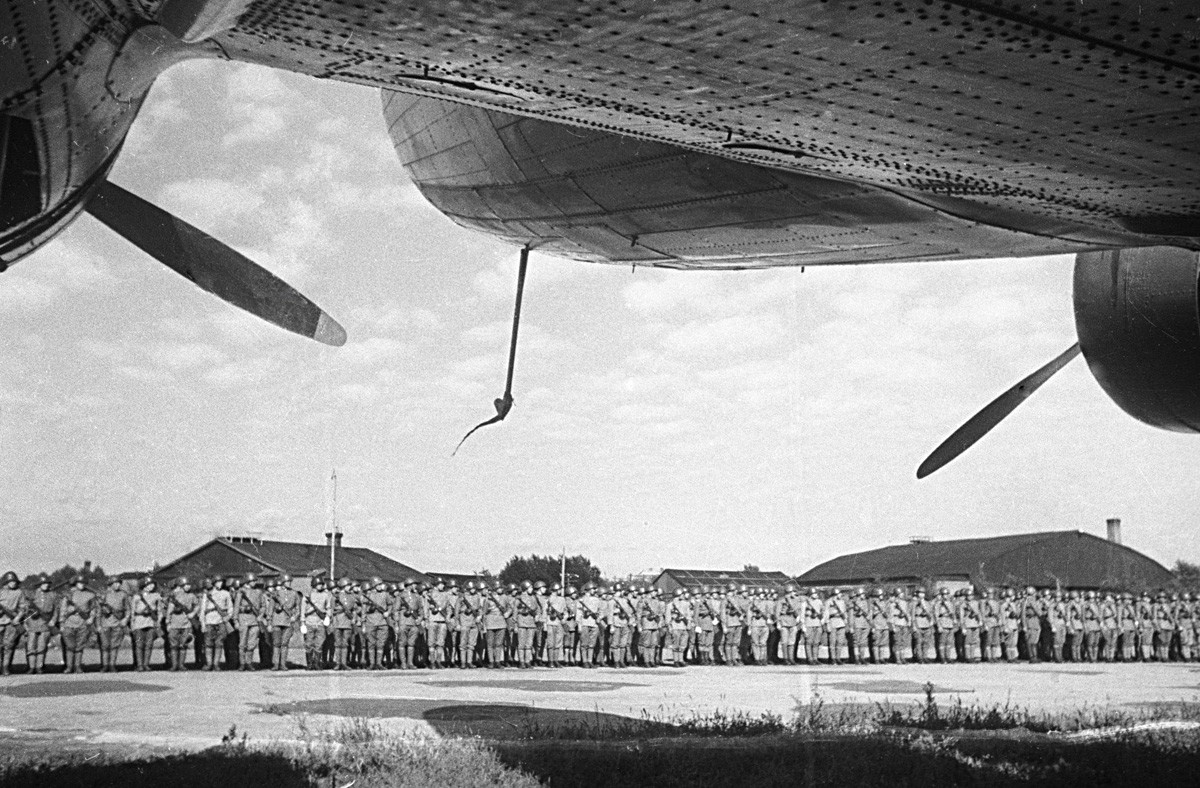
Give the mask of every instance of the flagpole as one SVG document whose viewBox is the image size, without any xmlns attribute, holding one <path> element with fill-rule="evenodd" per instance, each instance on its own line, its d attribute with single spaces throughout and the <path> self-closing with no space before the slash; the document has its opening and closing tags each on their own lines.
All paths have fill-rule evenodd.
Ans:
<svg viewBox="0 0 1200 788">
<path fill-rule="evenodd" d="M 336 468 L 334 468 L 331 475 L 332 483 L 332 499 L 331 530 L 328 535 L 330 552 L 329 559 L 329 582 L 333 583 L 335 579 L 336 561 L 336 548 L 338 532 L 337 517 L 337 483 Z"/>
</svg>

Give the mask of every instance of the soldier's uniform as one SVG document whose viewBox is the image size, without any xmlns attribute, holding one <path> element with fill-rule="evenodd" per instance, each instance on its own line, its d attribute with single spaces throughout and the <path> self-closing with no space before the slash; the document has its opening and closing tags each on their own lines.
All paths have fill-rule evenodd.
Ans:
<svg viewBox="0 0 1200 788">
<path fill-rule="evenodd" d="M 234 613 L 232 596 L 224 586 L 224 579 L 215 576 L 211 582 L 211 587 L 207 588 L 200 594 L 198 618 L 203 636 L 205 661 L 202 669 L 208 671 L 218 671 L 224 652 L 224 642 L 229 633 Z"/>
<path fill-rule="evenodd" d="M 1160 592 L 1152 605 L 1154 657 L 1156 661 L 1163 662 L 1168 661 L 1171 641 L 1175 631 L 1175 623 L 1173 619 L 1172 606 L 1164 593 Z"/>
<path fill-rule="evenodd" d="M 646 667 L 653 667 L 655 663 L 655 651 L 664 610 L 660 600 L 650 593 L 646 593 L 637 604 L 637 618 L 640 637 L 639 641 L 641 660 Z"/>
<path fill-rule="evenodd" d="M 273 671 L 288 671 L 287 657 L 293 630 L 300 618 L 299 594 L 291 587 L 291 579 L 287 574 L 280 578 L 278 586 L 268 593 L 267 606 L 271 616 Z"/>
<path fill-rule="evenodd" d="M 716 633 L 719 617 L 719 605 L 715 599 L 715 591 L 701 586 L 700 593 L 693 606 L 693 617 L 692 624 L 695 636 L 695 650 L 696 660 L 703 665 L 708 665 L 713 663 L 715 657 L 714 650 Z"/>
<path fill-rule="evenodd" d="M 1066 615 L 1066 631 L 1068 642 L 1067 654 L 1071 662 L 1082 662 L 1082 645 L 1084 628 L 1083 623 L 1083 604 L 1077 591 L 1070 591 L 1067 595 L 1065 607 Z"/>
<path fill-rule="evenodd" d="M 1040 662 L 1040 641 L 1044 608 L 1034 589 L 1030 586 L 1020 601 L 1020 611 L 1023 633 L 1025 638 L 1028 660 L 1032 663 Z"/>
<path fill-rule="evenodd" d="M 610 624 L 611 634 L 611 650 L 614 667 L 621 668 L 628 666 L 630 655 L 631 630 L 636 616 L 635 606 L 625 591 L 614 593 L 612 604 Z"/>
<path fill-rule="evenodd" d="M 424 599 L 416 590 L 416 581 L 410 577 L 404 580 L 403 590 L 397 600 L 397 618 L 399 629 L 397 634 L 398 650 L 402 669 L 412 669 L 416 667 L 416 653 L 425 617 Z"/>
<path fill-rule="evenodd" d="M 1138 657 L 1140 661 L 1147 661 L 1153 658 L 1154 624 L 1154 606 L 1148 594 L 1144 592 L 1135 605 L 1138 640 Z"/>
<path fill-rule="evenodd" d="M 747 626 L 750 642 L 750 652 L 755 665 L 760 666 L 767 664 L 768 648 L 768 643 L 773 616 L 774 605 L 766 600 L 765 595 L 761 590 L 754 590 L 748 598 Z"/>
<path fill-rule="evenodd" d="M 870 615 L 870 608 L 865 589 L 859 587 L 849 601 L 848 610 L 848 627 L 851 656 L 854 664 L 865 664 L 870 657 L 869 636 L 871 626 Z"/>
<path fill-rule="evenodd" d="M 568 606 L 566 598 L 562 593 L 563 589 L 560 584 L 554 583 L 553 594 L 543 600 L 545 619 L 544 627 L 546 633 L 545 658 L 549 666 L 557 668 L 562 666 L 563 652 L 565 633 L 564 625 L 568 612 Z"/>
<path fill-rule="evenodd" d="M 912 605 L 900 588 L 894 588 L 888 603 L 888 622 L 892 643 L 892 661 L 897 664 L 905 664 L 913 655 Z"/>
<path fill-rule="evenodd" d="M 595 592 L 595 584 L 589 580 L 583 587 L 583 593 L 576 602 L 575 609 L 575 616 L 579 639 L 579 656 L 581 666 L 587 668 L 595 667 L 595 653 L 601 621 L 601 601 Z"/>
<path fill-rule="evenodd" d="M 1022 625 L 1021 612 L 1021 603 L 1016 599 L 1015 592 L 1010 588 L 1005 588 L 1001 605 L 1001 633 L 1003 640 L 1003 657 L 1006 662 L 1011 662 L 1019 658 L 1019 642 Z"/>
<path fill-rule="evenodd" d="M 1175 603 L 1173 615 L 1176 627 L 1176 636 L 1178 640 L 1179 658 L 1185 661 L 1191 661 L 1193 657 L 1193 650 L 1195 642 L 1194 620 L 1195 616 L 1195 610 L 1189 594 L 1184 594 L 1182 598 Z"/>
<path fill-rule="evenodd" d="M 370 588 L 362 597 L 363 602 L 362 613 L 362 627 L 364 639 L 364 661 L 370 670 L 379 670 L 383 668 L 381 660 L 388 633 L 388 626 L 391 613 L 390 607 L 391 599 L 381 578 L 375 577 L 371 579 Z"/>
<path fill-rule="evenodd" d="M 992 589 L 984 588 L 980 608 L 983 621 L 981 632 L 981 648 L 985 659 L 989 662 L 998 662 L 1001 657 L 1002 601 L 996 597 Z"/>
<path fill-rule="evenodd" d="M 46 656 L 52 633 L 58 625 L 57 617 L 59 606 L 58 595 L 51 590 L 49 577 L 43 574 L 39 579 L 39 585 L 30 598 L 25 620 L 26 658 L 32 674 L 44 673 Z"/>
<path fill-rule="evenodd" d="M 1063 597 L 1061 592 L 1056 592 L 1046 609 L 1046 616 L 1050 632 L 1051 658 L 1053 662 L 1061 662 L 1068 628 L 1068 617 L 1067 602 Z"/>
<path fill-rule="evenodd" d="M 258 652 L 262 625 L 266 615 L 264 594 L 261 580 L 251 573 L 246 578 L 233 601 L 234 619 L 238 634 L 238 666 L 241 671 L 248 671 L 256 669 L 256 656 Z"/>
<path fill-rule="evenodd" d="M 811 665 L 817 665 L 820 657 L 820 646 L 824 633 L 824 608 L 817 590 L 810 588 L 801 600 L 801 609 L 806 662 Z"/>
<path fill-rule="evenodd" d="M 674 598 L 667 604 L 666 617 L 669 636 L 669 664 L 679 667 L 685 666 L 685 659 L 694 626 L 695 615 L 692 601 L 688 597 L 687 589 L 680 588 L 675 591 Z"/>
<path fill-rule="evenodd" d="M 581 664 L 578 654 L 577 646 L 578 642 L 578 615 L 579 591 L 573 586 L 568 586 L 566 595 L 567 613 L 563 623 L 564 637 L 564 650 L 565 660 L 568 665 L 577 665 Z"/>
<path fill-rule="evenodd" d="M 334 670 L 347 670 L 348 654 L 353 633 L 354 621 L 358 611 L 358 601 L 349 588 L 349 578 L 343 577 L 337 581 L 337 588 L 331 595 L 331 624 L 334 640 Z"/>
<path fill-rule="evenodd" d="M 193 640 L 193 624 L 199 610 L 199 601 L 191 591 L 191 586 L 187 578 L 181 577 L 176 579 L 174 588 L 167 596 L 165 614 L 168 644 L 171 656 L 171 671 L 185 671 L 185 655 L 187 647 Z"/>
<path fill-rule="evenodd" d="M 476 590 L 474 581 L 468 581 L 462 592 L 456 599 L 453 613 L 458 640 L 457 659 L 460 669 L 475 668 L 475 650 L 478 639 L 482 613 L 483 599 Z"/>
<path fill-rule="evenodd" d="M 116 672 L 116 666 L 119 650 L 130 622 L 131 607 L 129 596 L 123 589 L 119 578 L 114 577 L 109 580 L 108 590 L 97 596 L 97 636 L 100 653 L 102 672 Z"/>
<path fill-rule="evenodd" d="M 948 588 L 941 588 L 933 603 L 933 609 L 935 632 L 935 640 L 937 657 L 940 662 L 947 663 L 955 661 L 954 645 L 954 635 L 957 628 L 957 613 L 954 602 L 950 599 Z"/>
<path fill-rule="evenodd" d="M 964 596 L 958 608 L 958 628 L 962 632 L 964 657 L 968 663 L 978 663 L 981 659 L 981 631 L 984 625 L 982 603 L 968 591 Z"/>
<path fill-rule="evenodd" d="M 1118 604 L 1118 612 L 1120 625 L 1121 657 L 1121 662 L 1130 662 L 1136 659 L 1138 651 L 1137 637 L 1138 623 L 1138 615 L 1137 608 L 1130 593 L 1123 591 Z"/>
<path fill-rule="evenodd" d="M 497 582 L 487 593 L 482 602 L 481 624 L 486 642 L 488 667 L 492 669 L 504 669 L 504 642 L 506 635 L 508 619 L 507 604 L 502 585 Z"/>
<path fill-rule="evenodd" d="M 1105 595 L 1099 606 L 1101 645 L 1101 659 L 1106 662 L 1111 662 L 1115 660 L 1117 643 L 1120 630 L 1120 622 L 1119 605 L 1111 593 Z"/>
<path fill-rule="evenodd" d="M 326 589 L 324 579 L 316 575 L 311 582 L 312 592 L 303 596 L 301 603 L 303 614 L 301 626 L 306 656 L 306 667 L 310 670 L 319 670 L 323 668 L 323 650 L 332 621 L 332 593 Z"/>
<path fill-rule="evenodd" d="M 520 668 L 532 668 L 534 653 L 534 639 L 536 632 L 537 621 L 541 613 L 541 606 L 533 590 L 532 583 L 527 580 L 522 583 L 521 590 L 515 601 L 515 617 L 517 629 L 517 661 Z"/>
<path fill-rule="evenodd" d="M 798 628 L 800 620 L 799 599 L 794 585 L 788 584 L 779 594 L 774 606 L 773 615 L 779 635 L 778 657 L 787 665 L 796 665 L 796 644 Z"/>
<path fill-rule="evenodd" d="M 145 672 L 149 670 L 151 649 L 157 632 L 163 622 L 163 597 L 157 590 L 157 585 L 152 576 L 147 576 L 140 581 L 138 590 L 130 596 L 130 629 L 133 655 L 134 671 Z"/>
<path fill-rule="evenodd" d="M 66 660 L 64 673 L 83 673 L 83 653 L 95 622 L 96 595 L 85 588 L 83 576 L 76 576 L 73 580 L 72 588 L 64 592 L 60 599 L 60 605 L 57 616 L 60 626 Z"/>
<path fill-rule="evenodd" d="M 873 664 L 885 663 L 889 657 L 889 622 L 887 604 L 884 598 L 882 589 L 874 588 L 867 603 L 867 619 L 869 630 L 869 645 L 870 659 Z"/>
<path fill-rule="evenodd" d="M 27 617 L 29 604 L 26 597 L 19 588 L 19 580 L 15 572 L 5 572 L 0 581 L 0 675 L 7 675 L 11 672 L 13 658 Z"/>
<path fill-rule="evenodd" d="M 926 591 L 920 587 L 911 603 L 910 616 L 915 637 L 914 658 L 919 663 L 924 663 L 930 656 L 931 652 L 935 654 L 933 638 L 935 620 L 932 606 L 926 598 Z"/>
<path fill-rule="evenodd" d="M 735 665 L 741 663 L 739 654 L 743 611 L 736 596 L 737 592 L 736 585 L 730 584 L 722 600 L 720 623 L 723 635 L 721 652 L 723 663 L 727 665 Z"/>
<path fill-rule="evenodd" d="M 1101 627 L 1100 604 L 1094 591 L 1088 591 L 1081 607 L 1083 622 L 1083 640 L 1082 659 L 1091 662 L 1097 661 L 1101 634 Z"/>
<path fill-rule="evenodd" d="M 428 593 L 426 609 L 426 637 L 430 666 L 436 669 L 444 668 L 447 631 L 447 615 L 451 613 L 447 608 L 451 595 L 446 591 L 444 581 L 438 579 L 435 584 L 435 588 Z"/>
</svg>

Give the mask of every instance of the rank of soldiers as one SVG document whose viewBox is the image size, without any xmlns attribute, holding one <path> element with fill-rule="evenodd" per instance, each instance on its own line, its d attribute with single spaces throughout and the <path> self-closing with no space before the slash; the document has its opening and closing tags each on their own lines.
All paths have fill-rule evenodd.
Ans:
<svg viewBox="0 0 1200 788">
<path fill-rule="evenodd" d="M 802 590 L 790 585 L 778 591 L 736 585 L 661 593 L 657 588 L 626 585 L 567 587 L 528 582 L 517 585 L 404 581 L 399 584 L 341 578 L 333 585 L 314 577 L 307 592 L 298 589 L 289 577 L 202 578 L 196 586 L 182 576 L 161 591 L 149 576 L 132 589 L 115 577 L 104 590 L 93 590 L 78 575 L 66 590 L 53 590 L 44 575 L 33 592 L 21 591 L 15 572 L 0 578 L 0 673 L 8 675 L 22 641 L 28 673 L 44 673 L 52 641 L 61 645 L 63 673 L 82 673 L 85 647 L 97 643 L 102 672 L 115 672 L 128 639 L 133 671 L 150 670 L 156 641 L 162 644 L 164 668 L 177 671 L 188 669 L 287 670 L 290 645 L 303 643 L 307 670 L 565 666 L 599 667 L 824 663 L 1056 661 L 1191 661 L 1200 659 L 1200 602 L 1193 594 L 1143 594 L 1002 588 L 928 594 L 925 589 Z"/>
</svg>

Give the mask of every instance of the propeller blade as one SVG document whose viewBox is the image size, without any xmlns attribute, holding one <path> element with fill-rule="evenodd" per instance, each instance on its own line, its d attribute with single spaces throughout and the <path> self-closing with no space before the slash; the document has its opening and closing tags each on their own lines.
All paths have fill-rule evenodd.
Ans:
<svg viewBox="0 0 1200 788">
<path fill-rule="evenodd" d="M 108 181 L 102 183 L 85 209 L 107 226 L 154 258 L 207 291 L 229 303 L 282 328 L 332 346 L 343 346 L 347 337 L 344 328 L 306 297 L 271 273 L 235 250 L 153 204 Z"/>
<path fill-rule="evenodd" d="M 1080 345 L 1075 343 L 1060 355 L 1010 388 L 990 403 L 953 433 L 922 462 L 917 471 L 917 479 L 924 478 L 951 461 L 985 435 L 1034 392 L 1080 353 Z"/>
</svg>

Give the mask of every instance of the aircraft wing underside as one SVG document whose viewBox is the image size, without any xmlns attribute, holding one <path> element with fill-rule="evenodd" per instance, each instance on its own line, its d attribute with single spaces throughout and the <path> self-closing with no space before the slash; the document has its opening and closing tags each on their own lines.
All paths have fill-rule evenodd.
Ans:
<svg viewBox="0 0 1200 788">
<path fill-rule="evenodd" d="M 700 153 L 879 189 L 968 223 L 977 222 L 1047 239 L 1043 249 L 1167 245 L 1200 249 L 1200 54 L 1198 13 L 1191 1 L 1081 3 L 1071 0 L 984 2 L 749 0 L 735 4 L 700 0 L 546 3 L 527 0 L 422 3 L 265 0 L 249 4 L 234 27 L 214 38 L 229 57 L 321 76 L 444 98 L 504 112 L 677 145 Z M 998 234 L 994 255 L 1012 253 L 1004 234 Z"/>
</svg>

